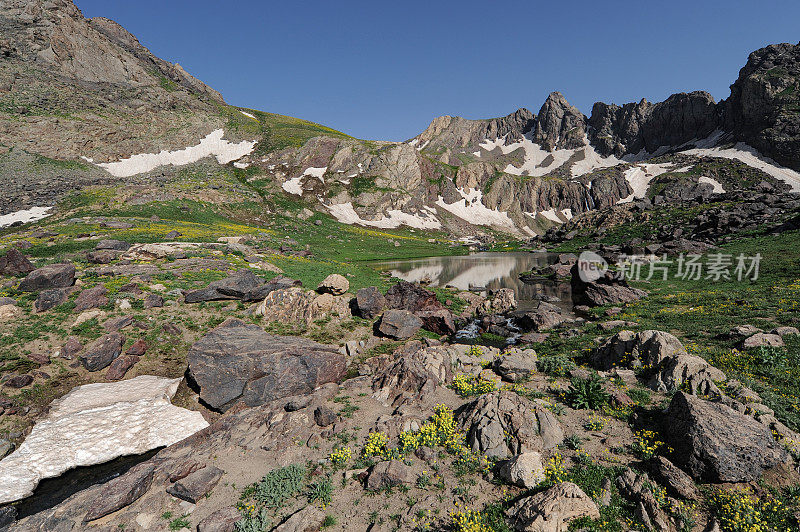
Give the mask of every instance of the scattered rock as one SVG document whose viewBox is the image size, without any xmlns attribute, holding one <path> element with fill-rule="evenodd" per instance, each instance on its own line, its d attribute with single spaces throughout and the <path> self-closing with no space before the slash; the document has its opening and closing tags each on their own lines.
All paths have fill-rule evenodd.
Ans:
<svg viewBox="0 0 800 532">
<path fill-rule="evenodd" d="M 361 317 L 365 319 L 373 319 L 382 313 L 387 304 L 385 298 L 378 288 L 374 286 L 360 289 L 356 292 L 356 306 Z"/>
<path fill-rule="evenodd" d="M 39 313 L 44 312 L 64 303 L 67 301 L 69 293 L 69 289 L 48 289 L 40 292 L 34 304 L 35 311 Z"/>
<path fill-rule="evenodd" d="M 422 322 L 422 327 L 426 330 L 433 332 L 440 335 L 450 335 L 456 332 L 456 327 L 452 313 L 446 309 L 425 311 L 415 314 Z"/>
<path fill-rule="evenodd" d="M 556 417 L 542 405 L 533 402 L 509 391 L 500 391 L 483 395 L 460 408 L 456 414 L 459 425 L 466 435 L 466 442 L 473 450 L 495 458 L 506 458 L 532 451 L 543 452 L 554 448 L 563 441 L 564 436 L 563 431 Z"/>
<path fill-rule="evenodd" d="M 79 338 L 75 336 L 70 336 L 62 347 L 60 351 L 60 356 L 65 359 L 70 360 L 82 350 L 83 346 Z"/>
<path fill-rule="evenodd" d="M 308 505 L 292 515 L 281 524 L 275 528 L 273 532 L 314 532 L 319 531 L 326 515 L 314 505 Z"/>
<path fill-rule="evenodd" d="M 4 384 L 6 386 L 17 389 L 22 388 L 31 384 L 34 379 L 31 375 L 24 374 L 22 375 L 17 375 L 10 378 L 5 381 Z"/>
<path fill-rule="evenodd" d="M 571 316 L 567 315 L 562 309 L 550 303 L 543 301 L 538 301 L 533 308 L 523 311 L 514 314 L 515 321 L 522 330 L 544 331 L 552 329 L 566 323 L 574 321 Z"/>
<path fill-rule="evenodd" d="M 399 340 L 404 340 L 412 337 L 423 325 L 423 321 L 410 311 L 404 310 L 387 310 L 383 315 L 377 329 L 380 334 L 387 337 Z"/>
<path fill-rule="evenodd" d="M 18 290 L 26 292 L 37 292 L 57 288 L 67 288 L 73 285 L 75 281 L 75 266 L 71 264 L 56 264 L 43 267 L 30 272 L 20 284 Z"/>
<path fill-rule="evenodd" d="M 176 482 L 171 486 L 166 489 L 167 493 L 185 501 L 192 503 L 196 503 L 214 488 L 221 478 L 224 472 L 220 469 L 213 466 L 209 466 L 198 470 L 190 474 L 183 479 Z"/>
<path fill-rule="evenodd" d="M 675 451 L 673 455 L 681 466 L 695 479 L 713 482 L 747 482 L 757 480 L 765 470 L 788 460 L 788 454 L 774 439 L 769 428 L 754 419 L 720 403 L 713 403 L 679 391 L 674 396 L 664 419 L 664 430 L 667 441 Z"/>
<path fill-rule="evenodd" d="M 329 293 L 333 295 L 341 295 L 347 292 L 350 287 L 350 283 L 344 276 L 337 274 L 331 274 L 322 281 L 316 290 L 321 293 Z"/>
<path fill-rule="evenodd" d="M 781 336 L 777 334 L 761 333 L 757 333 L 745 339 L 741 342 L 740 346 L 745 349 L 759 347 L 784 347 L 785 344 Z"/>
<path fill-rule="evenodd" d="M 771 331 L 770 330 L 770 334 L 777 335 L 781 337 L 792 335 L 800 335 L 800 331 L 796 327 L 786 326 L 782 326 L 776 328 Z"/>
<path fill-rule="evenodd" d="M 131 325 L 133 322 L 133 316 L 122 316 L 118 317 L 112 318 L 104 322 L 102 326 L 106 332 L 116 332 Z"/>
<path fill-rule="evenodd" d="M 94 287 L 85 290 L 80 293 L 75 301 L 75 311 L 80 312 L 86 310 L 103 307 L 108 304 L 109 300 L 106 295 L 108 292 L 107 288 L 101 284 L 99 284 Z"/>
<path fill-rule="evenodd" d="M 337 381 L 344 375 L 346 364 L 345 357 L 335 347 L 319 344 L 306 338 L 273 336 L 254 325 L 250 325 L 238 320 L 230 319 L 205 335 L 192 345 L 187 356 L 189 365 L 188 374 L 200 389 L 200 398 L 214 409 L 226 410 L 239 400 L 250 406 L 256 406 L 275 399 L 307 393 L 324 383 Z"/>
<path fill-rule="evenodd" d="M 385 487 L 390 487 L 405 484 L 411 484 L 415 478 L 412 468 L 397 460 L 384 461 L 377 464 L 372 468 L 367 478 L 366 485 L 367 489 L 375 491 Z"/>
<path fill-rule="evenodd" d="M 503 314 L 515 309 L 517 307 L 517 303 L 514 290 L 509 288 L 502 288 L 493 291 L 489 299 L 484 301 L 482 309 L 483 313 L 488 314 Z"/>
<path fill-rule="evenodd" d="M 522 349 L 512 348 L 507 351 L 494 362 L 494 371 L 503 378 L 511 382 L 521 382 L 527 380 L 535 374 L 536 370 L 537 357 L 536 352 L 532 349 Z"/>
<path fill-rule="evenodd" d="M 385 295 L 385 299 L 387 308 L 395 310 L 403 310 L 415 313 L 424 311 L 437 310 L 444 308 L 437 298 L 435 293 L 419 286 L 405 281 L 400 281 L 389 289 Z"/>
<path fill-rule="evenodd" d="M 148 293 L 144 300 L 144 309 L 158 308 L 162 308 L 164 305 L 164 299 L 161 295 L 153 293 Z"/>
<path fill-rule="evenodd" d="M 222 300 L 245 300 L 250 292 L 256 290 L 260 287 L 265 284 L 264 280 L 253 273 L 248 269 L 238 271 L 224 279 L 210 283 L 206 288 L 190 292 L 185 295 L 185 303 L 193 303 Z"/>
<path fill-rule="evenodd" d="M 139 362 L 139 357 L 134 355 L 127 354 L 119 356 L 109 366 L 105 376 L 106 380 L 113 381 L 117 381 L 123 379 L 129 369 Z"/>
<path fill-rule="evenodd" d="M 667 459 L 662 456 L 655 456 L 651 462 L 651 469 L 655 477 L 675 495 L 691 501 L 697 500 L 700 494 L 693 480 L 683 471 Z"/>
<path fill-rule="evenodd" d="M 513 457 L 501 464 L 498 475 L 507 482 L 523 488 L 530 489 L 535 487 L 546 478 L 541 454 L 537 452 L 528 452 Z"/>
<path fill-rule="evenodd" d="M 317 425 L 321 427 L 327 427 L 335 423 L 338 419 L 338 415 L 334 411 L 329 408 L 325 406 L 320 406 L 315 409 L 314 414 L 314 419 Z"/>
<path fill-rule="evenodd" d="M 30 273 L 35 270 L 32 264 L 16 247 L 9 247 L 5 255 L 0 257 L 0 275 L 6 275 L 13 276 Z"/>
<path fill-rule="evenodd" d="M 571 522 L 584 517 L 595 519 L 601 518 L 599 509 L 589 496 L 584 493 L 577 485 L 569 482 L 563 482 L 535 495 L 521 499 L 510 508 L 507 513 L 511 518 L 511 524 L 517 531 L 532 532 L 565 532 Z"/>
<path fill-rule="evenodd" d="M 156 467 L 148 461 L 134 467 L 123 475 L 103 484 L 103 496 L 94 498 L 93 503 L 89 508 L 84 518 L 85 522 L 93 521 L 101 518 L 129 505 L 138 499 L 148 491 L 152 483 Z"/>
<path fill-rule="evenodd" d="M 648 366 L 656 366 L 666 357 L 678 354 L 687 355 L 685 348 L 675 336 L 665 332 L 653 330 L 642 331 L 638 333 L 628 330 L 623 330 L 608 339 L 592 353 L 591 358 L 592 364 L 599 369 L 606 371 L 619 366 L 631 367 Z"/>
<path fill-rule="evenodd" d="M 125 339 L 120 333 L 115 332 L 106 335 L 100 338 L 87 348 L 84 354 L 79 357 L 85 368 L 90 371 L 98 371 L 107 367 L 121 354 Z"/>
<path fill-rule="evenodd" d="M 647 292 L 642 290 L 630 287 L 625 279 L 617 279 L 612 274 L 608 273 L 596 281 L 586 282 L 581 279 L 578 270 L 580 264 L 576 262 L 571 271 L 571 284 L 573 301 L 577 304 L 583 304 L 591 306 L 597 306 L 610 305 L 633 302 L 647 296 Z"/>
<path fill-rule="evenodd" d="M 118 240 L 109 239 L 105 240 L 100 240 L 95 247 L 95 250 L 106 250 L 119 251 L 123 252 L 128 250 L 132 246 L 127 242 L 122 241 Z"/>
<path fill-rule="evenodd" d="M 216 511 L 199 522 L 197 528 L 197 532 L 235 532 L 236 524 L 242 517 L 240 511 L 234 507 L 227 507 Z"/>
<path fill-rule="evenodd" d="M 99 251 L 91 251 L 86 254 L 86 258 L 89 263 L 102 265 L 109 264 L 117 258 L 119 253 L 115 251 L 111 250 L 101 250 Z"/>
</svg>

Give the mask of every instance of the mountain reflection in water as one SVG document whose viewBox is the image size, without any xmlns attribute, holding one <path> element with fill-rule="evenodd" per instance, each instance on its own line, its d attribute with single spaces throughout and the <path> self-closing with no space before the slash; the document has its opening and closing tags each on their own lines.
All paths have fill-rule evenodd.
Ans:
<svg viewBox="0 0 800 532">
<path fill-rule="evenodd" d="M 534 253 L 513 252 L 509 253 L 479 253 L 461 256 L 449 256 L 377 262 L 373 263 L 376 268 L 388 272 L 395 277 L 411 282 L 425 282 L 434 287 L 451 286 L 461 290 L 468 290 L 476 287 L 489 289 L 510 288 L 515 291 L 519 309 L 523 310 L 530 307 L 543 296 L 558 297 L 562 302 L 556 304 L 567 309 L 571 308 L 571 295 L 569 283 L 557 283 L 547 280 L 534 283 L 525 283 L 519 279 L 519 274 L 557 262 L 558 255 L 551 253 Z"/>
</svg>

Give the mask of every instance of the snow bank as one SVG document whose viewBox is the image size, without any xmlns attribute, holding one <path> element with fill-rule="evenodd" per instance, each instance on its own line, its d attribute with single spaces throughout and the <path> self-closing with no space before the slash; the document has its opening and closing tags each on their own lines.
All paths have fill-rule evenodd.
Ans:
<svg viewBox="0 0 800 532">
<path fill-rule="evenodd" d="M 482 192 L 477 189 L 469 189 L 466 191 L 458 189 L 459 193 L 462 195 L 462 199 L 454 203 L 450 204 L 445 203 L 443 198 L 439 196 L 436 205 L 474 225 L 515 227 L 513 222 L 506 212 L 487 208 L 482 202 Z"/>
<path fill-rule="evenodd" d="M 121 456 L 140 454 L 156 448 L 173 444 L 208 426 L 201 414 L 171 404 L 181 379 L 170 379 L 152 376 L 141 376 L 134 379 L 115 383 L 88 384 L 74 389 L 64 397 L 53 402 L 47 416 L 36 424 L 29 435 L 18 449 L 0 462 L 0 504 L 16 501 L 30 495 L 42 479 L 57 477 L 66 471 L 76 467 L 104 463 Z"/>
<path fill-rule="evenodd" d="M 240 113 L 244 115 L 245 116 L 257 121 L 257 119 L 253 114 L 240 110 Z"/>
<path fill-rule="evenodd" d="M 711 178 L 704 176 L 698 178 L 698 183 L 706 183 L 711 184 L 714 188 L 713 193 L 717 194 L 724 193 L 725 190 L 721 183 Z"/>
<path fill-rule="evenodd" d="M 717 131 L 707 138 L 697 142 L 695 148 L 683 151 L 683 153 L 690 155 L 714 157 L 737 160 L 749 166 L 763 171 L 774 178 L 789 184 L 793 192 L 800 192 L 800 173 L 789 168 L 783 167 L 770 158 L 762 156 L 756 149 L 744 143 L 738 143 L 730 148 L 724 148 L 714 145 L 721 139 L 723 134 L 721 131 Z"/>
<path fill-rule="evenodd" d="M 396 209 L 388 210 L 382 218 L 377 220 L 363 220 L 354 209 L 351 202 L 336 204 L 327 206 L 330 212 L 339 222 L 351 225 L 359 225 L 385 229 L 393 229 L 405 225 L 417 229 L 441 229 L 441 224 L 437 218 L 429 213 L 426 215 L 416 215 L 407 213 Z"/>
<path fill-rule="evenodd" d="M 318 178 L 324 185 L 325 181 L 323 177 L 327 170 L 327 167 L 308 167 L 302 175 L 288 180 L 282 184 L 282 188 L 287 192 L 294 195 L 302 196 L 303 192 L 302 181 L 304 177 L 308 176 Z"/>
<path fill-rule="evenodd" d="M 28 223 L 42 219 L 48 216 L 48 213 L 53 207 L 34 207 L 30 209 L 23 210 L 0 216 L 0 228 L 12 225 L 12 224 L 17 222 Z"/>
<path fill-rule="evenodd" d="M 221 128 L 209 134 L 196 145 L 181 150 L 171 151 L 163 151 L 157 154 L 139 154 L 126 159 L 110 163 L 101 163 L 97 165 L 117 177 L 128 177 L 138 174 L 148 172 L 160 166 L 169 165 L 180 166 L 192 163 L 213 155 L 220 164 L 227 164 L 251 153 L 258 141 L 245 141 L 238 143 L 232 143 L 223 139 L 224 132 Z"/>
<path fill-rule="evenodd" d="M 620 204 L 632 202 L 635 199 L 641 199 L 646 196 L 650 183 L 654 178 L 670 170 L 674 163 L 660 163 L 658 164 L 638 164 L 630 168 L 624 172 L 624 177 L 633 191 L 629 196 L 619 199 L 617 203 Z"/>
</svg>

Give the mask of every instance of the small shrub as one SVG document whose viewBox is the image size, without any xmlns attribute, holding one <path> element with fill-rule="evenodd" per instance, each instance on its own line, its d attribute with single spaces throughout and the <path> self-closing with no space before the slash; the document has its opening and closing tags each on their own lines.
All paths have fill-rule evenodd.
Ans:
<svg viewBox="0 0 800 532">
<path fill-rule="evenodd" d="M 596 375 L 588 379 L 573 378 L 570 386 L 566 393 L 565 398 L 568 405 L 575 409 L 596 409 L 608 402 L 610 396 L 604 389 L 601 381 Z"/>
<path fill-rule="evenodd" d="M 634 433 L 634 441 L 631 445 L 631 449 L 636 457 L 643 460 L 647 460 L 653 457 L 660 448 L 664 446 L 664 442 L 658 440 L 658 436 L 655 432 L 647 430 L 644 430 Z"/>
<path fill-rule="evenodd" d="M 313 504 L 316 503 L 320 503 L 322 507 L 326 507 L 332 501 L 333 484 L 330 476 L 327 476 L 309 485 L 307 493 L 306 493 L 309 503 Z"/>
<path fill-rule="evenodd" d="M 287 500 L 301 491 L 305 482 L 307 471 L 304 466 L 296 464 L 270 471 L 261 481 L 245 489 L 242 495 L 242 500 L 253 499 L 268 508 L 280 508 Z"/>
<path fill-rule="evenodd" d="M 575 364 L 573 360 L 564 355 L 549 355 L 538 359 L 536 364 L 539 371 L 558 377 L 563 377 L 571 370 L 575 368 Z"/>
</svg>

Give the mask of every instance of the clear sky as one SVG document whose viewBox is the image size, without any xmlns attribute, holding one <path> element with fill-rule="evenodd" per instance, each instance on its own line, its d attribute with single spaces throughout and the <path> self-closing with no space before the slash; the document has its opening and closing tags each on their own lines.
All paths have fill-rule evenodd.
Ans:
<svg viewBox="0 0 800 532">
<path fill-rule="evenodd" d="M 622 103 L 641 100 L 659 101 L 676 91 L 707 90 L 718 100 L 729 96 L 729 88 L 751 51 L 771 43 L 800 41 L 800 4 L 797 0 L 655 1 L 588 0 L 558 1 L 382 1 L 147 0 L 75 0 L 87 17 L 104 16 L 120 22 L 157 56 L 182 65 L 188 71 L 222 93 L 228 103 L 312 120 L 364 139 L 405 140 L 421 132 L 434 117 L 445 114 L 476 118 L 502 116 L 524 106 L 536 113 L 549 92 L 557 90 L 588 116 L 595 101 Z"/>
</svg>

